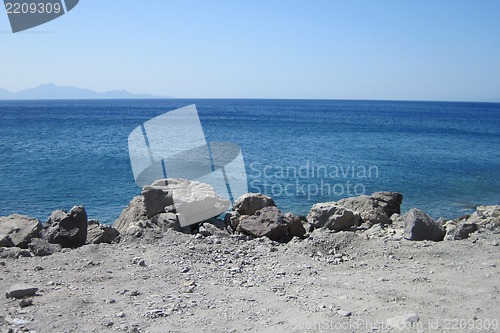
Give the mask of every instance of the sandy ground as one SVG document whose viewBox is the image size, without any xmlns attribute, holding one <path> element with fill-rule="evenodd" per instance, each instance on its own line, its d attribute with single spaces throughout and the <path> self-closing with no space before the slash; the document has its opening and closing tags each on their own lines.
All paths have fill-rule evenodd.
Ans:
<svg viewBox="0 0 500 333">
<path fill-rule="evenodd" d="M 10 332 L 245 332 L 500 332 L 500 233 L 475 233 L 467 241 L 415 242 L 384 237 L 367 238 L 368 232 L 346 232 L 334 233 L 320 228 L 305 240 L 295 239 L 287 244 L 274 243 L 266 238 L 249 240 L 236 236 L 220 238 L 189 235 L 170 230 L 160 238 L 144 237 L 131 242 L 108 245 L 90 245 L 44 257 L 0 259 L 0 290 L 5 290 L 21 281 L 39 288 L 31 306 L 21 307 L 18 300 L 0 298 L 0 332 Z"/>
</svg>

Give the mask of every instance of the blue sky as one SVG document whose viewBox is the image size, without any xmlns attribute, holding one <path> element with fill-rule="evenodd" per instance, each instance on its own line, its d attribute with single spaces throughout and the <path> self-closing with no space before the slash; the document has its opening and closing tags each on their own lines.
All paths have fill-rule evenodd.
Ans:
<svg viewBox="0 0 500 333">
<path fill-rule="evenodd" d="M 50 82 L 60 85 L 70 85 L 99 91 L 125 89 L 133 92 L 180 97 L 221 98 L 303 98 L 485 101 L 500 98 L 500 0 L 399 0 L 305 1 L 217 0 L 183 1 L 82 0 L 75 9 L 58 19 L 23 33 L 12 34 L 5 11 L 0 11 L 0 88 L 15 91 Z"/>
</svg>

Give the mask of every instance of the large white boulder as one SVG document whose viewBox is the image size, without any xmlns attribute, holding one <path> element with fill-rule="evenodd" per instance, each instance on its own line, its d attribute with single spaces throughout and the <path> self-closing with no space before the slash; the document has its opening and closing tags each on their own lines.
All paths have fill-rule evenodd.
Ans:
<svg viewBox="0 0 500 333">
<path fill-rule="evenodd" d="M 195 181 L 173 178 L 156 180 L 149 188 L 153 188 L 159 191 L 163 191 L 166 197 L 172 196 L 174 208 L 177 214 L 180 226 L 182 227 L 206 220 L 219 215 L 227 211 L 231 204 L 229 200 L 223 198 L 217 194 L 211 185 Z M 146 212 L 149 203 L 145 196 Z"/>
</svg>

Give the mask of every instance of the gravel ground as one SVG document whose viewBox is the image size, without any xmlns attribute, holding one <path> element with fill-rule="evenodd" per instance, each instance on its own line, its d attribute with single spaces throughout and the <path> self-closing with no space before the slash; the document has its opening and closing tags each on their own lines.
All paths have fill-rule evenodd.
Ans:
<svg viewBox="0 0 500 333">
<path fill-rule="evenodd" d="M 290 243 L 277 243 L 264 238 L 250 240 L 243 236 L 220 237 L 182 234 L 171 229 L 159 237 L 146 237 L 117 244 L 89 245 L 45 257 L 9 258 L 0 259 L 0 290 L 6 290 L 17 283 L 26 283 L 39 288 L 31 306 L 22 307 L 19 300 L 0 298 L 0 332 L 11 332 L 287 332 L 500 332 L 500 280 L 499 233 L 475 233 L 467 240 L 435 242 L 415 242 L 403 240 L 390 230 L 381 232 L 331 232 L 325 229 L 318 229 L 305 239 L 294 238 Z"/>
</svg>

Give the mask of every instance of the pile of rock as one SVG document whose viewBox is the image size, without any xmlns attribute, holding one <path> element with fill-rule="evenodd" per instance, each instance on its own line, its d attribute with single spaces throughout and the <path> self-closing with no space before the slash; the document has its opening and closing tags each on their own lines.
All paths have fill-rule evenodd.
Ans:
<svg viewBox="0 0 500 333">
<path fill-rule="evenodd" d="M 87 244 L 110 243 L 118 240 L 119 233 L 112 228 L 100 225 L 97 221 L 88 221 L 86 212 L 84 206 L 75 206 L 68 212 L 61 210 L 57 210 L 52 213 L 48 220 L 43 226 L 38 219 L 23 215 L 16 214 L 4 217 L 0 217 L 0 248 L 4 248 L 1 252 L 2 256 L 18 257 L 21 256 L 47 256 L 59 251 L 63 248 L 76 248 Z"/>
<path fill-rule="evenodd" d="M 202 230 L 206 234 L 215 227 L 220 230 L 220 220 L 212 219 L 226 211 L 230 204 L 229 201 L 218 196 L 210 185 L 204 184 L 199 182 L 182 179 L 169 178 L 158 180 L 150 185 L 144 186 L 140 197 L 136 195 L 112 226 L 126 239 L 131 239 L 131 237 L 141 237 L 145 234 L 160 235 L 164 230 L 171 229 L 186 233 L 190 233 L 207 223 Z M 179 210 L 183 210 L 184 215 L 179 214 Z M 175 207 L 174 204 L 174 192 L 175 194 Z M 180 219 L 184 219 L 183 224 Z"/>
<path fill-rule="evenodd" d="M 376 224 L 392 224 L 391 216 L 400 213 L 400 207 L 403 198 L 401 194 L 396 192 L 376 192 L 369 196 L 367 195 L 342 199 L 336 202 L 329 202 L 314 204 L 307 217 L 307 221 L 315 228 L 327 228 L 334 231 L 349 230 L 355 227 L 359 227 L 367 229 Z"/>
<path fill-rule="evenodd" d="M 256 238 L 265 236 L 274 241 L 288 241 L 294 237 L 302 237 L 306 234 L 306 230 L 300 217 L 290 213 L 282 214 L 277 207 L 273 199 L 265 195 L 256 193 L 249 193 L 242 196 L 236 200 L 233 206 L 233 211 L 227 214 L 225 220 L 232 228 L 235 232 L 239 232 Z"/>
<path fill-rule="evenodd" d="M 96 221 L 89 221 L 83 206 L 75 206 L 68 212 L 60 210 L 54 211 L 43 227 L 39 220 L 24 215 L 12 215 L 0 218 L 0 253 L 11 256 L 35 255 L 40 256 L 49 255 L 63 248 L 75 248 L 87 244 L 111 243 L 141 237 L 146 234 L 161 237 L 164 231 L 171 229 L 186 233 L 197 234 L 201 237 L 227 237 L 235 234 L 244 238 L 266 237 L 274 241 L 287 242 L 295 237 L 304 238 L 316 229 L 324 229 L 333 232 L 347 231 L 360 232 L 367 238 L 380 238 L 388 240 L 435 241 L 464 239 L 474 232 L 484 230 L 496 231 L 500 229 L 500 206 L 480 206 L 472 215 L 450 221 L 442 219 L 435 221 L 424 212 L 415 208 L 400 216 L 403 195 L 396 192 L 376 192 L 370 195 L 347 198 L 334 202 L 327 202 L 314 204 L 306 217 L 281 212 L 271 197 L 256 193 L 245 194 L 235 201 L 232 210 L 226 213 L 224 220 L 216 218 L 222 213 L 226 212 L 230 204 L 227 200 L 218 196 L 210 185 L 188 180 L 168 178 L 159 180 L 143 188 L 141 195 L 133 198 L 112 227 L 103 225 Z M 17 252 L 7 253 L 3 248 L 18 248 Z M 179 213 L 181 207 L 184 213 Z"/>
<path fill-rule="evenodd" d="M 459 218 L 452 220 L 442 220 L 443 227 L 446 231 L 445 240 L 459 240 L 468 238 L 470 234 L 480 230 L 498 232 L 500 229 L 500 206 L 478 206 L 476 210 L 472 215 Z"/>
<path fill-rule="evenodd" d="M 146 234 L 160 236 L 166 229 L 171 229 L 185 233 L 198 234 L 205 237 L 211 236 L 224 237 L 237 233 L 251 237 L 266 237 L 278 241 L 287 241 L 296 236 L 301 237 L 306 234 L 303 222 L 299 217 L 291 213 L 282 214 L 278 209 L 271 198 L 262 194 L 248 193 L 237 199 L 233 206 L 233 210 L 227 213 L 224 220 L 216 218 L 222 213 L 226 212 L 228 203 L 213 192 L 195 182 L 175 179 L 164 179 L 144 187 L 140 196 L 134 198 L 112 226 L 121 233 L 123 239 L 127 240 L 140 237 Z M 182 227 L 179 219 L 178 206 L 173 204 L 173 191 L 178 189 L 180 183 L 191 191 L 180 192 L 187 194 L 180 198 L 185 203 L 191 197 L 197 198 L 198 204 L 206 210 L 195 215 L 213 217 Z M 176 204 L 179 199 L 179 192 L 176 192 Z"/>
</svg>

